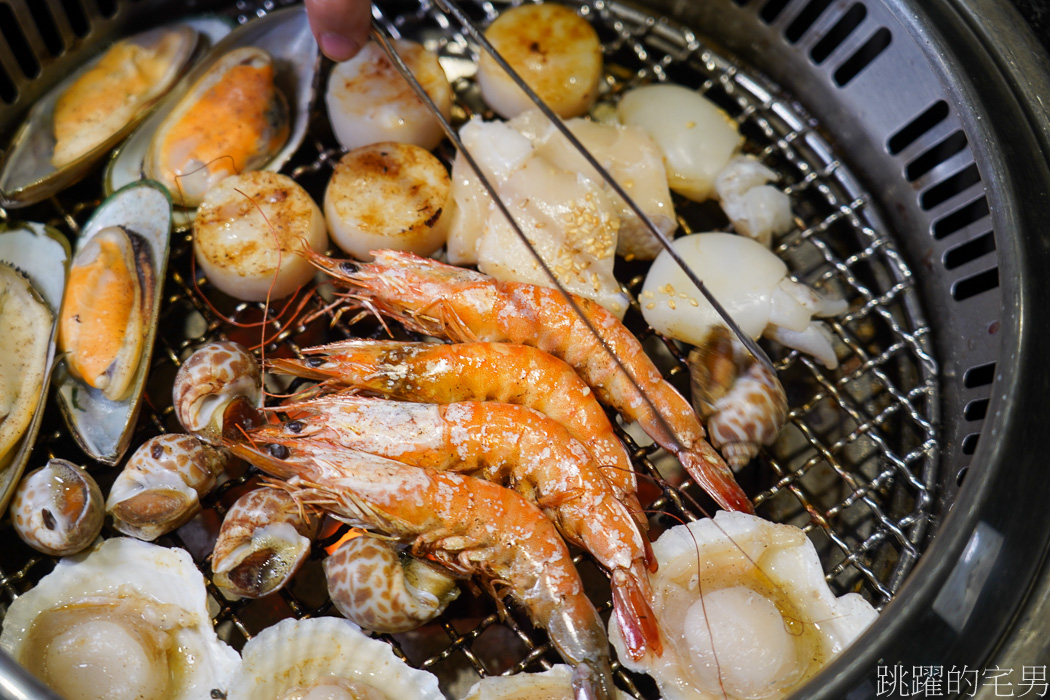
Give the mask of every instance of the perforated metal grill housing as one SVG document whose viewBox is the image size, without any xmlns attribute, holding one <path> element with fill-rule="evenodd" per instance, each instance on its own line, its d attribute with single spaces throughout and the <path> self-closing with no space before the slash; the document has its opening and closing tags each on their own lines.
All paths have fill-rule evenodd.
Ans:
<svg viewBox="0 0 1050 700">
<path fill-rule="evenodd" d="M 730 113 L 748 139 L 746 149 L 776 169 L 792 199 L 798 227 L 775 245 L 798 280 L 837 291 L 851 301 L 850 311 L 832 322 L 843 367 L 831 373 L 807 358 L 769 347 L 792 401 L 790 422 L 780 441 L 740 474 L 741 481 L 765 516 L 808 529 L 835 591 L 859 590 L 880 609 L 893 600 L 955 498 L 988 410 L 998 360 L 1001 305 L 993 207 L 975 157 L 970 120 L 961 118 L 959 97 L 936 71 L 894 3 L 781 0 L 715 0 L 701 4 L 655 2 L 643 10 L 615 3 L 582 4 L 579 9 L 595 23 L 605 44 L 611 94 L 648 80 L 671 80 L 701 90 Z M 54 2 L 36 8 L 11 0 L 0 3 L 0 13 L 12 18 L 0 50 L 0 123 L 9 131 L 18 112 L 41 93 L 47 77 L 89 52 L 88 46 L 141 25 L 146 5 L 133 3 L 91 9 L 81 21 Z M 518 611 L 502 624 L 485 598 L 463 597 L 437 625 L 389 640 L 411 663 L 432 669 L 451 687 L 485 674 L 536 669 L 558 659 Z M 227 335 L 255 345 L 261 331 L 236 329 L 217 312 L 247 323 L 262 317 L 258 305 L 238 305 L 193 278 L 189 237 L 176 237 L 149 393 L 154 410 L 143 416 L 135 444 L 156 432 L 179 430 L 170 410 L 170 382 L 179 363 L 199 344 Z M 474 50 L 429 3 L 384 3 L 379 21 L 394 33 L 421 38 L 442 53 L 462 100 L 462 118 L 479 108 L 469 75 Z M 215 624 L 236 645 L 281 617 L 326 614 L 332 611 L 319 584 L 320 546 L 303 575 L 277 597 L 224 604 Z M 266 353 L 293 352 L 326 338 L 379 333 L 378 327 L 331 316 L 304 328 L 279 318 L 268 323 Z M 17 214 L 53 223 L 72 235 L 90 212 L 100 187 L 87 181 L 64 197 Z M 49 571 L 52 563 L 18 546 L 0 560 L 0 585 L 11 599 Z M 209 510 L 196 526 L 165 541 L 188 547 L 209 576 L 198 539 L 206 539 L 251 472 L 209 498 Z M 338 151 L 324 139 L 308 146 L 286 170 L 319 197 Z M 651 491 L 657 530 L 708 505 L 698 490 Z M 664 364 L 669 379 L 685 389 L 682 348 L 652 335 L 633 310 L 627 321 Z M 33 462 L 53 455 L 84 462 L 52 412 Z M 726 225 L 716 207 L 682 207 L 683 229 L 706 230 Z M 655 475 L 667 456 L 636 443 L 625 433 L 640 470 Z M 582 556 L 578 562 L 599 603 L 607 601 L 607 586 L 594 565 Z M 639 696 L 655 695 L 649 680 L 619 672 L 623 685 Z M 638 291 L 642 269 L 622 263 L 616 271 L 630 290 Z M 243 21 L 273 6 L 240 2 L 227 10 Z M 503 5 L 471 5 L 478 22 L 489 21 Z M 908 89 L 892 89 L 902 71 L 908 71 Z M 96 470 L 105 489 L 114 475 Z"/>
</svg>

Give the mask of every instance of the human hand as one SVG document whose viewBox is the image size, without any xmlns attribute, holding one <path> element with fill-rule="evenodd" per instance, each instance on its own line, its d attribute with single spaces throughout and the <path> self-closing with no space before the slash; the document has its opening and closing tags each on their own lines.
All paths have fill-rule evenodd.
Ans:
<svg viewBox="0 0 1050 700">
<path fill-rule="evenodd" d="M 354 56 L 367 41 L 371 17 L 369 0 L 304 0 L 311 29 L 322 52 L 334 61 L 345 61 Z"/>
</svg>

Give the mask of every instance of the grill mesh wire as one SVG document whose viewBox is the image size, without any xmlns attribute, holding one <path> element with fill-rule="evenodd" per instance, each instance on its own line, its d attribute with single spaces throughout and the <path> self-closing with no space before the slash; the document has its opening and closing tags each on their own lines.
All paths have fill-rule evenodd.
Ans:
<svg viewBox="0 0 1050 700">
<path fill-rule="evenodd" d="M 745 148 L 780 174 L 780 184 L 791 196 L 798 229 L 776 240 L 775 248 L 798 281 L 836 291 L 850 301 L 850 311 L 830 322 L 842 366 L 832 373 L 800 354 L 767 345 L 788 394 L 791 412 L 781 439 L 738 475 L 762 516 L 806 528 L 817 549 L 834 592 L 859 591 L 879 609 L 890 600 L 921 553 L 932 512 L 938 458 L 936 361 L 930 356 L 930 331 L 910 282 L 911 273 L 888 234 L 875 228 L 866 213 L 873 205 L 807 114 L 758 74 L 717 53 L 689 30 L 611 2 L 595 2 L 578 7 L 597 29 L 605 47 L 607 92 L 612 95 L 650 79 L 669 80 L 700 90 L 734 117 L 747 140 Z M 170 385 L 178 366 L 196 347 L 226 336 L 256 347 L 265 332 L 265 355 L 297 354 L 303 347 L 352 335 L 379 336 L 383 329 L 370 318 L 353 323 L 333 308 L 306 325 L 286 314 L 249 328 L 263 317 L 263 305 L 236 303 L 194 277 L 190 234 L 175 234 L 146 407 L 132 446 L 159 432 L 180 430 L 171 408 Z M 538 669 L 558 660 L 541 631 L 534 630 L 519 610 L 501 622 L 490 600 L 464 594 L 439 621 L 414 633 L 385 637 L 410 663 L 435 671 L 447 686 L 461 689 L 480 675 Z M 210 582 L 206 542 L 214 534 L 228 505 L 256 479 L 252 469 L 223 485 L 205 501 L 206 512 L 192 524 L 160 541 L 191 550 L 221 608 L 215 625 L 236 648 L 267 625 L 287 616 L 313 616 L 332 612 L 320 575 L 321 545 L 299 577 L 279 594 L 257 601 L 228 602 Z M 459 99 L 455 114 L 460 120 L 482 109 L 469 71 L 476 49 L 429 3 L 388 4 L 379 20 L 393 35 L 419 39 L 441 53 Z M 620 431 L 643 478 L 653 516 L 654 532 L 710 510 L 711 502 L 690 484 L 678 488 L 656 479 L 671 475 L 674 459 Z M 311 136 L 286 170 L 320 200 L 332 166 L 340 154 L 327 129 L 322 108 Z M 73 238 L 97 203 L 98 177 L 25 212 L 25 218 L 46 221 Z M 90 465 L 66 433 L 55 406 L 50 406 L 29 469 L 55 456 L 86 464 L 106 491 L 117 471 Z M 8 602 L 52 570 L 53 562 L 16 543 L 0 563 L 0 588 Z M 646 328 L 635 306 L 626 320 L 679 389 L 688 390 L 683 349 Z M 685 232 L 711 230 L 727 225 L 717 207 L 681 202 L 679 219 Z M 610 610 L 607 583 L 585 554 L 576 561 L 604 615 Z M 617 261 L 617 275 L 632 294 L 639 290 L 645 266 Z M 650 681 L 621 670 L 616 671 L 624 687 L 640 698 L 656 693 Z M 240 1 L 233 12 L 242 23 L 274 6 Z M 492 20 L 501 7 L 478 2 L 468 8 L 480 24 Z M 307 299 L 304 315 L 322 308 L 322 298 Z M 17 542 L 7 519 L 0 527 L 6 542 Z M 328 546 L 343 533 L 340 529 L 321 539 Z M 284 392 L 289 386 L 271 380 L 270 390 Z"/>
</svg>

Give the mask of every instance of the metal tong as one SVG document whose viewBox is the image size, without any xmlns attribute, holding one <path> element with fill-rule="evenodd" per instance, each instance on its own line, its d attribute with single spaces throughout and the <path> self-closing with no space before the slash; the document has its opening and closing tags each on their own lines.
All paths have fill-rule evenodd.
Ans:
<svg viewBox="0 0 1050 700">
<path fill-rule="evenodd" d="M 626 202 L 631 209 L 654 235 L 674 261 L 684 272 L 752 356 L 775 373 L 772 362 L 758 344 L 747 334 L 743 332 L 721 304 L 674 249 L 668 239 L 612 176 L 583 145 L 546 103 L 539 97 L 497 51 L 473 22 L 453 0 L 433 0 L 435 6 L 443 13 L 458 22 L 472 39 L 488 54 L 599 174 L 614 192 Z M 576 314 L 584 323 L 658 416 L 660 415 L 645 391 L 580 308 L 572 294 L 567 291 L 527 238 L 519 225 L 456 132 L 409 69 L 384 31 L 374 21 L 369 32 L 419 98 L 437 118 L 445 134 L 463 156 L 488 194 L 556 289 L 562 293 Z M 373 17 L 382 17 L 381 13 L 373 4 Z"/>
</svg>

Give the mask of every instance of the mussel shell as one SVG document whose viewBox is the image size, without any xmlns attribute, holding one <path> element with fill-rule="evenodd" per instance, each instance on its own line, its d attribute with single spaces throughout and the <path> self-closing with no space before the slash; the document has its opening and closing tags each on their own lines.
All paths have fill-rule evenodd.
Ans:
<svg viewBox="0 0 1050 700">
<path fill-rule="evenodd" d="M 240 26 L 219 42 L 164 99 L 153 114 L 137 128 L 109 163 L 104 178 L 104 186 L 107 194 L 145 176 L 143 164 L 155 132 L 180 99 L 215 62 L 232 49 L 244 46 L 256 46 L 273 56 L 276 71 L 275 82 L 289 103 L 290 134 L 284 147 L 261 169 L 277 171 L 286 163 L 302 143 L 309 123 L 310 110 L 316 95 L 320 71 L 320 53 L 309 27 L 304 7 L 298 6 L 275 11 Z M 192 225 L 195 210 L 176 208 L 174 218 L 176 231 L 188 230 Z"/>
<path fill-rule="evenodd" d="M 20 270 L 27 278 L 51 311 L 56 323 L 64 292 L 71 254 L 68 242 L 58 231 L 39 223 L 24 223 L 0 229 L 0 260 Z M 0 512 L 5 510 L 24 469 L 40 426 L 55 352 L 55 325 L 53 324 L 48 343 L 44 378 L 34 415 L 19 441 L 6 455 L 0 455 Z"/>
<path fill-rule="evenodd" d="M 71 375 L 63 362 L 58 366 L 54 380 L 61 410 L 71 432 L 82 449 L 95 460 L 112 465 L 118 463 L 128 447 L 140 405 L 151 356 L 168 256 L 172 205 L 167 190 L 157 183 L 143 180 L 116 192 L 99 207 L 85 226 L 78 241 L 78 251 L 95 234 L 109 227 L 118 226 L 136 234 L 149 246 L 152 269 L 148 272 L 153 282 L 150 292 L 153 296 L 148 318 L 144 318 L 145 334 L 141 358 L 126 398 L 116 401 L 106 398 L 103 393 Z"/>
<path fill-rule="evenodd" d="M 198 31 L 188 26 L 181 26 L 154 29 L 129 38 L 129 42 L 146 45 L 154 41 L 164 32 L 173 30 L 179 33 L 181 46 L 156 95 L 144 102 L 125 125 L 100 143 L 68 164 L 56 168 L 51 161 L 55 146 L 53 127 L 53 115 L 56 104 L 62 95 L 74 82 L 98 63 L 106 53 L 101 52 L 81 69 L 63 81 L 34 105 L 25 122 L 12 141 L 0 166 L 0 204 L 9 207 L 27 206 L 51 196 L 82 178 L 143 119 L 159 97 L 173 85 L 191 59 L 198 43 Z"/>
</svg>

